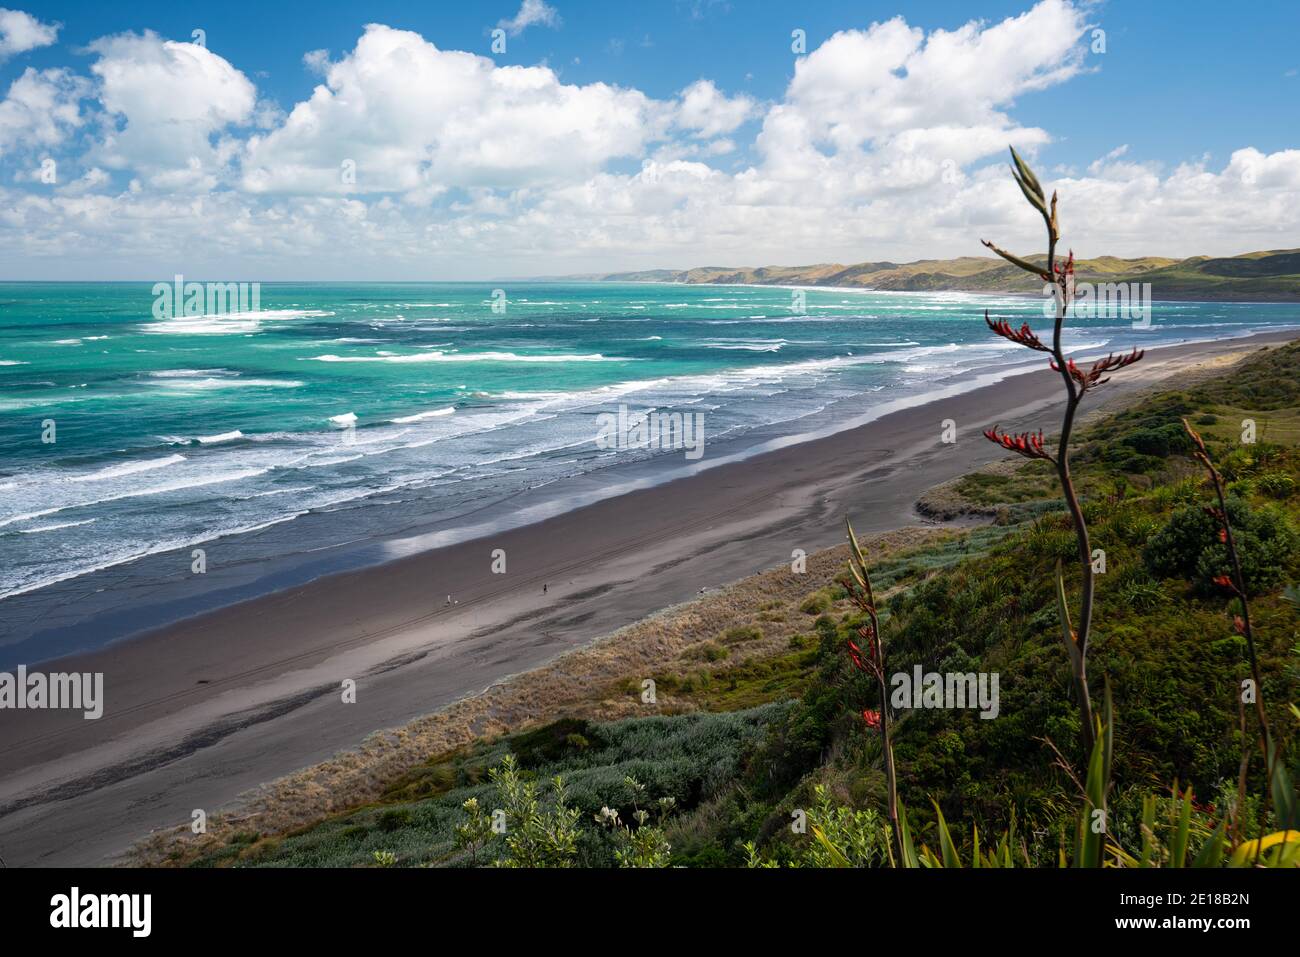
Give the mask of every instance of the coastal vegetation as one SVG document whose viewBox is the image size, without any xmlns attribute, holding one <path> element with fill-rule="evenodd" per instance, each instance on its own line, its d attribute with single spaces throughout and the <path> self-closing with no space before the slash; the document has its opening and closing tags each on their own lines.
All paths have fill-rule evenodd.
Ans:
<svg viewBox="0 0 1300 957">
<path fill-rule="evenodd" d="M 485 811 L 505 807 L 489 772 L 513 754 L 520 776 L 536 785 L 539 808 L 553 808 L 552 778 L 564 777 L 566 807 L 579 810 L 576 865 L 616 866 L 620 837 L 597 818 L 607 806 L 635 833 L 637 809 L 654 814 L 674 866 L 799 865 L 838 860 L 815 831 L 851 863 L 888 866 L 887 787 L 878 733 L 860 714 L 879 705 L 875 681 L 855 670 L 844 649 L 865 618 L 835 578 L 849 558 L 844 546 L 810 557 L 806 576 L 777 569 L 670 619 L 639 626 L 659 633 L 660 652 L 608 669 L 560 706 L 571 715 L 447 748 L 390 777 L 379 793 L 353 807 L 274 834 L 214 826 L 212 841 L 172 849 L 172 862 L 222 866 L 378 866 L 377 852 L 397 866 L 486 864 L 510 858 L 500 833 L 474 847 L 456 842 L 471 798 Z M 1243 845 L 1283 826 L 1258 757 L 1249 763 L 1244 801 L 1238 789 L 1243 756 L 1257 735 L 1241 733 L 1240 681 L 1251 676 L 1245 638 L 1233 625 L 1236 599 L 1205 576 L 1221 553 L 1196 519 L 1214 500 L 1181 419 L 1199 431 L 1222 476 L 1247 580 L 1264 703 L 1285 769 L 1295 775 L 1300 681 L 1300 544 L 1300 344 L 1260 351 L 1218 378 L 1153 393 L 1078 430 L 1073 473 L 1096 546 L 1106 552 L 1106 572 L 1098 575 L 1090 673 L 1110 687 L 1113 719 L 1108 831 L 1115 852 L 1161 864 L 1196 861 L 1231 810 Z M 921 709 L 901 712 L 892 733 L 900 798 L 919 859 L 928 848 L 940 864 L 947 840 L 957 861 L 1010 855 L 1015 865 L 1053 866 L 1072 858 L 1081 799 L 1074 777 L 1085 764 L 1055 595 L 1055 565 L 1074 556 L 1078 545 L 1047 462 L 1027 460 L 974 473 L 955 485 L 972 512 L 995 511 L 994 523 L 960 532 L 934 530 L 905 545 L 902 536 L 863 540 L 893 671 L 1000 672 L 999 719 L 986 722 L 971 710 Z M 657 702 L 642 701 L 644 674 L 656 676 Z M 1255 421 L 1256 442 L 1241 443 L 1242 421 Z M 708 643 L 728 653 L 696 655 L 691 650 Z M 661 798 L 673 798 L 672 814 L 659 818 Z"/>
</svg>

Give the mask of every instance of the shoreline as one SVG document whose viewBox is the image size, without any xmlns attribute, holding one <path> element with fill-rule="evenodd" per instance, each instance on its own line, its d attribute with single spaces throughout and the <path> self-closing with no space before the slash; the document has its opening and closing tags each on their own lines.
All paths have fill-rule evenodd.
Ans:
<svg viewBox="0 0 1300 957">
<path fill-rule="evenodd" d="M 922 492 L 1004 455 L 978 433 L 998 420 L 1024 428 L 1054 425 L 1060 378 L 1042 369 L 878 416 L 874 421 L 596 501 L 516 528 L 330 576 L 211 612 L 60 662 L 61 670 L 104 672 L 108 703 L 101 721 L 72 720 L 66 712 L 17 712 L 5 714 L 6 740 L 0 743 L 0 852 L 13 864 L 103 863 L 152 829 L 187 820 L 192 808 L 219 809 L 246 791 L 352 746 L 376 729 L 398 727 L 699 593 L 789 561 L 793 549 L 815 552 L 839 543 L 846 513 L 865 536 L 917 523 L 914 505 Z M 1295 338 L 1293 331 L 1156 348 L 1137 375 L 1113 382 L 1089 413 L 1159 384 L 1160 377 Z M 961 435 L 955 445 L 939 444 L 940 421 L 955 418 Z M 349 678 L 357 683 L 357 703 L 342 704 L 337 689 Z M 506 549 L 508 574 L 492 574 L 493 548 Z"/>
<path fill-rule="evenodd" d="M 441 517 L 438 512 L 416 512 L 412 522 L 398 531 L 331 539 L 320 530 L 331 523 L 330 510 L 310 510 L 264 522 L 245 530 L 108 563 L 91 570 L 12 593 L 4 598 L 10 628 L 20 637 L 0 646 L 0 671 L 20 664 L 45 666 L 89 654 L 250 601 L 255 601 L 336 575 L 365 571 L 414 554 L 499 534 L 637 490 L 696 477 L 712 469 L 867 426 L 888 415 L 977 391 L 1040 369 L 1032 357 L 973 370 L 914 394 L 807 422 L 803 416 L 763 425 L 741 436 L 710 443 L 710 454 L 698 461 L 681 461 L 675 452 L 552 479 Z M 1148 351 L 1300 334 L 1300 323 L 1293 327 L 1213 338 L 1190 338 L 1182 342 L 1151 347 Z M 176 576 L 176 567 L 189 568 L 189 548 L 222 549 L 203 576 Z M 282 551 L 266 550 L 263 534 L 290 535 Z M 1082 361 L 1104 355 L 1100 348 L 1079 348 L 1070 354 Z M 246 548 L 259 555 L 256 559 L 241 556 Z M 306 529 L 294 540 L 293 528 Z M 373 507 L 362 498 L 359 508 Z"/>
</svg>

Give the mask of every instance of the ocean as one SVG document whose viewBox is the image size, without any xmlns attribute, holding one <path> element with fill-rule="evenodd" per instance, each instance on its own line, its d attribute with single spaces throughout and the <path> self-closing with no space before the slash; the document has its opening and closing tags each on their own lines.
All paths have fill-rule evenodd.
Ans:
<svg viewBox="0 0 1300 957">
<path fill-rule="evenodd" d="M 0 284 L 0 658 L 35 660 L 127 634 L 195 610 L 480 531 L 486 515 L 508 523 L 513 499 L 526 490 L 556 489 L 555 509 L 575 505 L 572 479 L 584 477 L 587 498 L 617 489 L 628 465 L 664 458 L 694 469 L 762 447 L 859 423 L 890 404 L 919 402 L 938 391 L 968 388 L 1043 361 L 987 331 L 982 310 L 1047 328 L 1040 299 L 952 293 L 887 293 L 821 288 L 509 282 L 413 284 L 261 284 L 259 310 L 193 317 L 158 315 L 152 283 Z M 1156 302 L 1149 330 L 1108 318 L 1071 318 L 1066 346 L 1082 355 L 1300 326 L 1295 305 Z M 698 463 L 682 462 L 682 451 L 600 447 L 597 418 L 620 408 L 701 414 L 706 449 Z"/>
</svg>

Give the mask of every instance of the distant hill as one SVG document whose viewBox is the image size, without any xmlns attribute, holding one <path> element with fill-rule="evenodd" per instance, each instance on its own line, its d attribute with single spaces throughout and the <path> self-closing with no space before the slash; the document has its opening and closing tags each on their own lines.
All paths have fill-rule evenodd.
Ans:
<svg viewBox="0 0 1300 957">
<path fill-rule="evenodd" d="M 1037 294 L 1042 282 L 996 257 L 962 257 L 944 260 L 919 260 L 911 263 L 867 262 L 850 265 L 828 264 L 788 267 L 700 267 L 684 270 L 660 269 L 573 277 L 600 281 L 832 286 L 894 291 L 963 291 Z M 1300 249 L 1253 252 L 1231 257 L 1214 258 L 1198 256 L 1180 260 L 1161 257 L 1122 258 L 1105 256 L 1075 262 L 1079 282 L 1150 282 L 1155 300 L 1300 301 Z M 1026 257 L 1032 261 L 1044 262 L 1042 255 Z"/>
</svg>

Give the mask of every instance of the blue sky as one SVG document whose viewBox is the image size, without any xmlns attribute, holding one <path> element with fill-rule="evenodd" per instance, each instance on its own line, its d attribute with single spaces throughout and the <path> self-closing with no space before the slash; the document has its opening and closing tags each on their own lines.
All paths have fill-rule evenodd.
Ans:
<svg viewBox="0 0 1300 957">
<path fill-rule="evenodd" d="M 56 41 L 0 57 L 0 93 L 22 79 L 61 84 L 58 103 L 77 102 L 78 119 L 34 138 L 0 102 L 0 210 L 39 238 L 34 246 L 0 238 L 0 250 L 15 254 L 2 278 L 65 271 L 153 275 L 169 258 L 160 233 L 123 238 L 84 220 L 86 196 L 103 196 L 125 218 L 195 199 L 222 223 L 303 217 L 301 245 L 281 233 L 272 249 L 223 248 L 180 257 L 192 268 L 307 276 L 320 261 L 307 224 L 344 223 L 352 237 L 401 234 L 402 249 L 378 249 L 365 270 L 380 278 L 422 278 L 430 268 L 413 245 L 437 233 L 440 273 L 550 272 L 734 262 L 884 259 L 968 253 L 963 226 L 1000 222 L 1029 240 L 1011 204 L 997 209 L 930 190 L 947 162 L 976 197 L 1001 158 L 989 149 L 952 148 L 962 129 L 1029 131 L 1022 143 L 1041 168 L 1075 184 L 1074 196 L 1098 201 L 1084 237 L 1113 254 L 1235 252 L 1264 245 L 1300 245 L 1279 220 L 1224 235 L 1224 227 L 1259 206 L 1293 211 L 1300 83 L 1300 4 L 1268 1 L 1233 6 L 1207 2 L 817 2 L 669 0 L 631 4 L 552 0 L 543 19 L 508 37 L 505 54 L 492 53 L 490 30 L 521 13 L 520 3 L 145 3 L 27 2 L 17 7 L 43 25 L 59 25 Z M 621 131 L 563 170 L 563 151 L 529 171 L 502 173 L 499 159 L 475 171 L 469 146 L 440 173 L 436 156 L 450 156 L 446 131 L 432 126 L 415 140 L 396 134 L 414 172 L 384 168 L 341 196 L 327 186 L 308 188 L 323 198 L 313 214 L 302 186 L 308 174 L 337 167 L 334 154 L 276 127 L 324 81 L 335 94 L 316 121 L 348 151 L 392 158 L 382 130 L 395 109 L 418 114 L 443 98 L 437 82 L 403 93 L 367 87 L 359 55 L 354 87 L 303 63 L 308 51 L 327 50 L 330 65 L 352 58 L 366 26 L 374 23 L 416 43 L 417 57 L 458 50 L 529 69 L 575 111 L 611 113 L 579 136 L 603 137 L 611 124 Z M 1030 75 L 1022 75 L 1014 46 L 982 66 L 953 70 L 953 84 L 982 86 L 957 107 L 931 85 L 944 70 L 898 66 L 894 73 L 918 75 L 895 91 L 891 77 L 853 76 L 854 61 L 888 48 L 872 25 L 901 17 L 916 35 L 917 55 L 942 32 L 973 30 L 968 41 L 1030 13 L 1066 37 L 1049 50 L 1024 53 Z M 196 122 L 192 111 L 148 101 L 148 82 L 202 99 L 202 82 L 178 73 L 153 74 L 124 92 L 118 64 L 171 56 L 166 70 L 196 69 L 234 98 L 195 135 L 194 156 L 160 157 L 145 128 Z M 643 206 L 599 224 L 600 240 L 581 250 L 581 191 L 616 201 L 644 183 L 618 183 L 645 170 L 658 163 L 653 193 L 675 177 L 709 183 L 710 202 L 686 185 L 671 197 L 645 195 Z M 489 82 L 456 108 L 469 116 L 479 95 L 502 129 L 523 114 L 510 149 L 527 155 L 538 119 L 527 104 L 486 102 L 500 87 Z M 709 132 L 668 116 L 701 79 L 709 90 Z M 208 61 L 194 63 L 166 43 L 188 44 L 195 28 L 205 30 Z M 782 153 L 829 163 L 800 186 L 797 169 L 782 169 Z M 913 208 L 934 216 L 931 232 L 883 226 Z M 1222 177 L 1282 191 L 1270 198 L 1226 193 Z M 1113 218 L 1130 213 L 1145 224 L 1102 236 L 1102 209 Z M 376 118 L 347 113 L 360 95 L 370 109 L 380 95 L 398 98 Z M 646 102 L 594 103 L 602 83 L 634 94 Z M 801 219 L 784 248 L 769 235 L 791 216 Z M 59 164 L 59 183 L 43 183 L 34 172 L 51 157 Z M 839 204 L 817 192 L 834 175 L 844 175 Z M 795 134 L 774 127 L 796 113 L 815 127 Z M 149 41 L 106 49 L 104 38 L 124 34 Z M 806 30 L 806 56 L 791 52 L 791 30 Z M 910 114 L 901 125 L 876 119 L 894 108 Z M 1216 178 L 1214 184 L 1177 171 L 1189 164 Z M 1068 72 L 1054 73 L 1053 58 L 1078 57 Z M 1145 186 L 1168 193 L 1161 201 L 1137 199 Z M 847 32 L 861 44 L 822 45 Z M 873 168 L 874 189 L 851 170 Z M 872 222 L 856 231 L 843 223 L 857 216 Z M 474 232 L 465 250 L 456 251 L 454 239 Z M 793 84 L 801 60 L 807 77 Z"/>
<path fill-rule="evenodd" d="M 1094 74 L 1072 85 L 1067 94 L 1029 95 L 1019 104 L 1016 115 L 1028 124 L 1047 125 L 1064 107 L 1082 120 L 1081 127 L 1043 155 L 1055 162 L 1091 157 L 1091 145 L 1102 132 L 1086 118 L 1105 116 L 1107 142 L 1117 136 L 1141 156 L 1173 163 L 1208 151 L 1221 156 L 1247 142 L 1268 153 L 1294 144 L 1293 129 L 1300 119 L 1300 4 L 1287 0 L 1254 0 L 1225 7 L 1221 0 L 1122 0 L 1094 5 L 1091 19 L 1107 31 L 1107 53 Z M 526 65 L 547 62 L 569 83 L 616 82 L 663 98 L 702 76 L 761 98 L 778 98 L 793 73 L 789 31 L 802 27 L 812 48 L 834 32 L 904 15 L 909 23 L 928 29 L 957 27 L 971 19 L 997 20 L 1023 12 L 1027 3 L 958 0 L 825 2 L 643 0 L 627 3 L 556 0 L 562 23 L 558 29 L 535 27 L 510 40 L 499 62 Z M 48 66 L 84 62 L 72 50 L 108 33 L 147 29 L 184 41 L 197 26 L 207 30 L 208 44 L 252 75 L 285 107 L 307 95 L 317 80 L 301 65 L 302 52 L 323 47 L 337 53 L 353 45 L 364 23 L 377 22 L 420 33 L 440 47 L 490 54 L 491 28 L 518 12 L 517 2 L 374 2 L 180 3 L 141 0 L 120 4 L 77 2 L 25 4 L 28 13 L 65 23 L 61 44 L 0 68 L 0 82 L 7 85 L 26 64 Z"/>
</svg>

